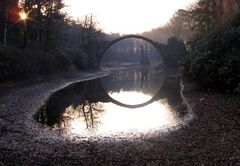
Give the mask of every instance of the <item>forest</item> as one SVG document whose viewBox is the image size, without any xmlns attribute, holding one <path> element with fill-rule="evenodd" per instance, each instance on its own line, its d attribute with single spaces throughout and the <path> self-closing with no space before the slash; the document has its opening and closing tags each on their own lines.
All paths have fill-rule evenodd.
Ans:
<svg viewBox="0 0 240 166">
<path fill-rule="evenodd" d="M 240 41 L 239 43 L 240 35 L 240 1 L 236 0 L 200 0 L 193 4 L 186 10 L 179 9 L 171 19 L 167 25 L 142 34 L 145 36 L 153 39 L 156 41 L 163 43 L 167 43 L 169 36 L 174 36 L 185 43 L 188 51 L 184 61 L 181 62 L 183 75 L 189 78 L 204 84 L 206 86 L 226 89 L 237 92 L 240 92 Z"/>
<path fill-rule="evenodd" d="M 37 74 L 43 74 L 69 70 L 73 68 L 81 69 L 96 68 L 96 58 L 89 53 L 89 46 L 92 43 L 96 43 L 101 40 L 107 38 L 111 38 L 111 36 L 103 33 L 100 30 L 97 26 L 97 22 L 92 14 L 86 16 L 78 20 L 74 20 L 64 12 L 62 10 L 65 5 L 62 0 L 27 0 L 23 1 L 13 0 L 1 0 L 0 3 L 0 81 L 13 80 L 17 80 L 31 77 Z M 19 13 L 23 12 L 27 17 L 25 20 L 21 19 Z"/>
<path fill-rule="evenodd" d="M 1 0 L 0 3 L 0 56 L 0 81 L 23 79 L 25 77 L 30 77 L 36 74 L 42 74 L 70 70 L 74 68 L 81 69 L 98 68 L 97 58 L 94 50 L 98 44 L 104 41 L 109 41 L 120 36 L 119 34 L 107 34 L 101 31 L 93 14 L 87 15 L 81 19 L 75 20 L 62 10 L 66 4 L 61 0 L 27 0 L 23 1 L 13 0 Z M 187 8 L 186 10 L 180 9 L 175 13 L 167 24 L 161 27 L 139 34 L 149 38 L 159 43 L 170 45 L 165 60 L 167 64 L 174 65 L 181 65 L 183 75 L 197 81 L 209 86 L 216 85 L 220 87 L 226 87 L 239 92 L 240 68 L 240 47 L 239 42 L 240 34 L 239 30 L 240 20 L 240 13 L 239 15 L 240 3 L 238 0 L 199 0 Z M 182 49 L 182 53 L 178 56 L 179 48 L 182 48 L 181 43 L 185 44 L 188 53 Z M 18 14 L 22 12 L 27 13 L 27 18 L 23 21 Z M 122 44 L 123 49 L 128 45 L 127 40 L 124 45 Z"/>
</svg>

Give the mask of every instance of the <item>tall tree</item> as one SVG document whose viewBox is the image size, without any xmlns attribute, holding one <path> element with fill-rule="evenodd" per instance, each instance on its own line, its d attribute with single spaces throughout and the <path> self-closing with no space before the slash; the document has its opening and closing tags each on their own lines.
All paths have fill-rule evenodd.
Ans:
<svg viewBox="0 0 240 166">
<path fill-rule="evenodd" d="M 9 3 L 8 5 L 9 1 L 7 0 L 6 0 L 4 4 L 3 3 L 5 11 L 5 15 L 4 19 L 5 17 L 4 26 L 4 47 L 8 46 L 7 45 L 7 36 L 8 22 L 8 7 Z"/>
<path fill-rule="evenodd" d="M 98 35 L 100 31 L 97 26 L 97 22 L 94 18 L 92 14 L 88 15 L 87 14 L 84 18 L 84 19 L 81 24 L 82 24 L 82 31 L 81 35 L 82 45 L 81 47 L 84 48 L 85 45 L 97 39 L 97 35 Z"/>
<path fill-rule="evenodd" d="M 16 0 L 1 0 L 0 3 L 0 32 L 1 32 L 0 36 L 2 40 L 1 41 L 3 42 L 3 46 L 5 47 L 7 46 L 8 32 L 8 31 L 12 24 L 16 24 L 15 23 L 18 18 L 18 1 Z"/>
</svg>

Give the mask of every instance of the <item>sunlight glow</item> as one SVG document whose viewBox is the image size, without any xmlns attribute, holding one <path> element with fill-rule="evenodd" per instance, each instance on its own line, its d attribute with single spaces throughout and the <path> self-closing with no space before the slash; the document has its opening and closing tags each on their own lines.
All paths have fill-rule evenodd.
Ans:
<svg viewBox="0 0 240 166">
<path fill-rule="evenodd" d="M 96 109 L 91 113 L 92 117 L 86 116 L 84 117 L 85 114 L 91 110 L 86 110 L 87 107 L 85 107 L 85 113 L 83 113 L 81 109 L 75 109 L 71 106 L 67 108 L 64 114 L 64 117 L 67 117 L 65 121 L 62 125 L 65 126 L 70 135 L 87 136 L 114 136 L 129 137 L 129 133 L 132 136 L 138 136 L 142 134 L 147 134 L 147 133 L 161 130 L 161 131 L 171 126 L 176 126 L 177 121 L 173 113 L 166 102 L 163 100 L 157 101 L 147 106 L 135 109 L 124 108 L 120 106 L 116 105 L 112 103 L 98 103 Z M 114 96 L 122 100 L 124 97 L 126 100 L 126 95 L 128 96 L 130 92 L 121 92 L 119 93 L 113 93 L 113 97 Z M 142 93 L 138 93 L 138 99 L 147 99 L 150 97 Z M 85 129 L 87 124 L 95 126 L 89 130 Z M 101 111 L 95 111 L 99 109 Z"/>
<path fill-rule="evenodd" d="M 114 99 L 125 104 L 134 105 L 141 104 L 146 102 L 150 100 L 151 100 L 152 96 L 144 94 L 140 92 L 134 91 L 128 92 L 130 91 L 122 91 L 119 93 L 111 92 L 107 93 Z"/>
<path fill-rule="evenodd" d="M 117 0 L 70 0 L 65 0 L 66 6 L 67 4 L 66 10 L 69 14 L 75 18 L 83 18 L 83 16 L 92 13 L 96 18 L 99 23 L 99 27 L 103 29 L 103 31 L 110 33 L 110 32 L 123 34 L 134 33 L 139 33 L 144 31 L 148 31 L 152 29 L 166 24 L 173 15 L 178 9 L 183 9 L 191 4 L 197 0 Z"/>
<path fill-rule="evenodd" d="M 26 20 L 28 17 L 27 13 L 23 11 L 22 10 L 19 14 L 21 20 Z"/>
</svg>

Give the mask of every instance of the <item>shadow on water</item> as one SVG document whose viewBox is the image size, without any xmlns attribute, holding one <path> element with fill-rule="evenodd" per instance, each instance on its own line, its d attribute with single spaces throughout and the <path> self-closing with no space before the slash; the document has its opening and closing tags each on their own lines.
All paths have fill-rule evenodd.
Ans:
<svg viewBox="0 0 240 166">
<path fill-rule="evenodd" d="M 180 115 L 176 108 L 181 105 L 182 101 L 179 91 L 179 78 L 165 78 L 165 74 L 162 70 L 156 69 L 143 69 L 139 70 L 136 69 L 132 70 L 118 70 L 112 71 L 110 75 L 103 78 L 72 84 L 65 88 L 58 91 L 51 96 L 45 104 L 34 117 L 39 122 L 45 127 L 65 133 L 68 135 L 89 136 L 95 136 L 122 135 L 126 134 L 128 135 L 132 133 L 136 134 L 145 134 L 151 131 L 161 130 L 169 127 L 176 126 L 181 119 Z"/>
</svg>

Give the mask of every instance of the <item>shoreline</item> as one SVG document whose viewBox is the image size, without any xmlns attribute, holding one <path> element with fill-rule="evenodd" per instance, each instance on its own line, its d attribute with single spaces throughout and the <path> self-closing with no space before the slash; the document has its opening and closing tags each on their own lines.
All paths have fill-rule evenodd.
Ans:
<svg viewBox="0 0 240 166">
<path fill-rule="evenodd" d="M 0 139 L 0 165 L 148 165 L 211 165 L 215 164 L 220 165 L 224 165 L 229 164 L 236 165 L 240 164 L 240 144 L 239 140 L 240 136 L 240 115 L 234 108 L 228 110 L 228 115 L 224 112 L 219 110 L 219 103 L 226 101 L 225 103 L 232 101 L 234 105 L 240 104 L 240 99 L 229 96 L 223 97 L 224 94 L 219 94 L 202 91 L 197 87 L 193 87 L 185 80 L 183 80 L 184 89 L 183 94 L 193 110 L 196 117 L 185 126 L 164 135 L 157 135 L 151 138 L 132 140 L 114 140 L 103 141 L 91 140 L 74 141 L 66 139 L 60 139 L 54 136 L 53 132 L 42 130 L 32 124 L 36 124 L 32 117 L 35 112 L 33 109 L 37 110 L 48 98 L 54 92 L 74 82 L 79 82 L 79 78 L 85 79 L 96 77 L 96 73 L 91 73 L 79 74 L 78 77 L 68 75 L 66 79 L 57 77 L 51 81 L 47 80 L 28 86 L 21 87 L 21 86 L 6 88 L 0 92 Z M 211 104 L 217 101 L 218 107 L 211 105 L 206 105 L 205 101 Z M 47 132 L 50 138 L 44 136 Z M 105 74 L 100 72 L 99 76 Z"/>
</svg>

